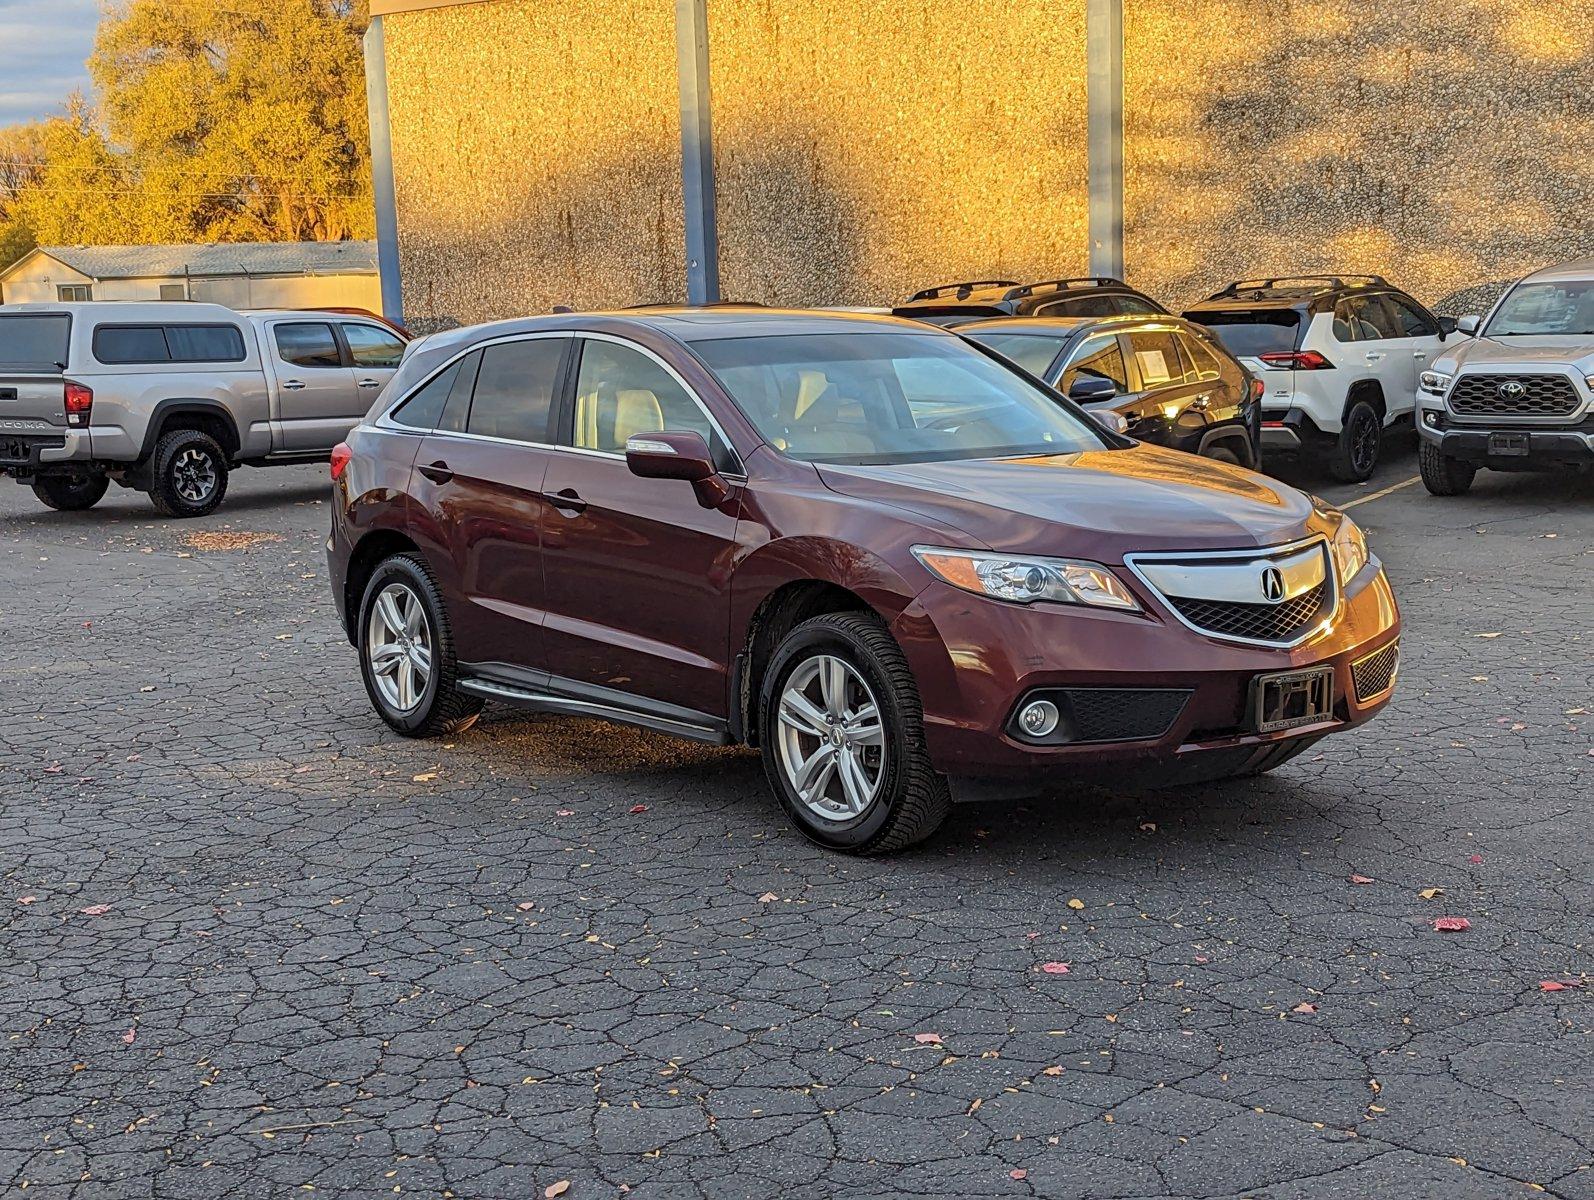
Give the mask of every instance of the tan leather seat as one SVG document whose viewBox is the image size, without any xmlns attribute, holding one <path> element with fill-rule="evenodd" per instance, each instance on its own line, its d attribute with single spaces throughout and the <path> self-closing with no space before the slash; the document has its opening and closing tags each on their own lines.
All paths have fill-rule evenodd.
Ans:
<svg viewBox="0 0 1594 1200">
<path fill-rule="evenodd" d="M 665 428 L 662 407 L 655 393 L 648 389 L 622 389 L 616 393 L 613 426 L 613 449 L 623 450 L 628 439 L 635 434 L 662 432 Z"/>
</svg>

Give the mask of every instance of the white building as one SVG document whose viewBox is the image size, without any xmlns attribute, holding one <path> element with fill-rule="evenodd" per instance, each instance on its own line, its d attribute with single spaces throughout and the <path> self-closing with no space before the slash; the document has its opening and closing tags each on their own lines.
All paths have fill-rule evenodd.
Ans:
<svg viewBox="0 0 1594 1200">
<path fill-rule="evenodd" d="M 381 304 L 375 243 L 371 241 L 230 243 L 126 246 L 39 246 L 0 271 L 0 303 L 69 300 L 188 300 L 214 302 L 234 308 L 358 307 L 380 312 Z"/>
</svg>

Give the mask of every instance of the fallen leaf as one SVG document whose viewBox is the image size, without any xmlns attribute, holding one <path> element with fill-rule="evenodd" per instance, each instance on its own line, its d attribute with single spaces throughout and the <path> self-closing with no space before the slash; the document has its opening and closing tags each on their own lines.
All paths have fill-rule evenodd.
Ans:
<svg viewBox="0 0 1594 1200">
<path fill-rule="evenodd" d="M 122 1043 L 130 1045 L 134 1043 L 136 1035 L 136 1029 L 130 1027 L 122 1036 Z"/>
<path fill-rule="evenodd" d="M 1469 859 L 1469 862 L 1474 865 L 1481 865 L 1484 860 L 1482 856 L 1477 854 L 1472 854 Z"/>
<path fill-rule="evenodd" d="M 1158 831 L 1158 825 L 1154 822 L 1147 821 L 1139 823 L 1139 830 L 1143 832 L 1149 832 L 1153 833 Z"/>
<path fill-rule="evenodd" d="M 1058 961 L 1041 963 L 1039 968 L 1043 973 L 1058 975 L 1070 973 L 1070 964 Z"/>
<path fill-rule="evenodd" d="M 1315 1014 L 1318 1010 L 1317 1005 L 1308 1002 L 1304 1002 L 1299 1004 L 1292 1009 L 1293 1013 L 1306 1014 Z"/>
<path fill-rule="evenodd" d="M 1443 889 L 1438 887 L 1432 887 L 1422 890 L 1418 893 L 1421 898 L 1425 900 L 1431 900 L 1443 893 Z"/>
<path fill-rule="evenodd" d="M 570 1184 L 568 1180 L 561 1180 L 552 1184 L 545 1188 L 543 1194 L 546 1200 L 554 1200 L 569 1190 Z"/>
<path fill-rule="evenodd" d="M 1009 1178 L 1016 1180 L 1023 1180 L 1027 1178 L 1027 1171 L 1024 1169 L 1015 1169 L 1009 1171 Z"/>
<path fill-rule="evenodd" d="M 17 903 L 25 906 L 33 904 L 37 901 L 37 897 L 33 895 L 27 895 L 18 898 Z"/>
<path fill-rule="evenodd" d="M 96 916 L 103 915 L 111 911 L 111 906 L 106 904 L 97 904 L 81 908 L 79 912 L 84 915 Z"/>
<path fill-rule="evenodd" d="M 1503 635 L 1499 632 L 1485 632 L 1472 635 L 1478 638 L 1489 639 L 1497 638 Z"/>
<path fill-rule="evenodd" d="M 1372 878 L 1357 874 L 1353 874 L 1349 876 L 1349 882 L 1353 884 L 1360 885 L 1371 884 L 1376 881 Z"/>
<path fill-rule="evenodd" d="M 1058 1065 L 1053 1065 L 1045 1068 L 1042 1073 L 1048 1076 L 1061 1076 L 1064 1072 L 1064 1068 Z"/>
<path fill-rule="evenodd" d="M 1565 979 L 1563 980 L 1545 980 L 1540 982 L 1540 990 L 1546 992 L 1555 992 L 1584 986 L 1585 981 L 1581 979 Z"/>
<path fill-rule="evenodd" d="M 1463 917 L 1447 917 L 1436 918 L 1433 923 L 1435 931 L 1465 931 L 1470 929 L 1470 921 Z"/>
<path fill-rule="evenodd" d="M 779 896 L 773 892 L 765 892 L 758 897 L 759 903 L 771 903 L 779 900 Z"/>
<path fill-rule="evenodd" d="M 531 902 L 520 902 L 516 904 L 517 911 L 529 911 L 535 908 L 535 902 Z"/>
<path fill-rule="evenodd" d="M 971 1116 L 983 1105 L 983 1098 L 977 1096 L 971 1103 L 966 1111 L 965 1116 Z"/>
<path fill-rule="evenodd" d="M 942 1044 L 942 1039 L 940 1033 L 930 1032 L 912 1034 L 915 1043 L 926 1045 L 934 1045 L 938 1046 Z"/>
<path fill-rule="evenodd" d="M 556 816 L 565 817 L 575 815 L 573 810 L 565 809 L 556 810 Z"/>
<path fill-rule="evenodd" d="M 60 774 L 63 770 L 62 766 L 58 763 L 54 763 L 43 768 L 43 772 L 49 774 Z"/>
<path fill-rule="evenodd" d="M 1209 957 L 1198 955 L 1194 957 L 1194 962 L 1198 964 L 1207 964 L 1209 961 Z"/>
<path fill-rule="evenodd" d="M 629 809 L 630 814 L 640 814 L 648 811 L 648 807 L 644 804 L 636 804 Z"/>
<path fill-rule="evenodd" d="M 412 782 L 428 782 L 437 778 L 438 772 L 433 771 L 417 774 L 412 777 Z"/>
<path fill-rule="evenodd" d="M 1072 898 L 1067 901 L 1067 907 L 1073 910 L 1078 911 L 1083 910 L 1085 906 L 1084 902 L 1077 898 Z"/>
</svg>

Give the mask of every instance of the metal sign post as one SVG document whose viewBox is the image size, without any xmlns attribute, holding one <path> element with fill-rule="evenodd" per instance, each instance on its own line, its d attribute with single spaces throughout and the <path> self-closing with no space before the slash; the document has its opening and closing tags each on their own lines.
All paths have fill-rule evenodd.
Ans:
<svg viewBox="0 0 1594 1200">
<path fill-rule="evenodd" d="M 676 31 L 688 304 L 698 305 L 714 303 L 720 299 L 720 289 L 710 93 L 706 0 L 676 0 Z"/>
<path fill-rule="evenodd" d="M 1087 0 L 1086 25 L 1087 72 L 1087 149 L 1089 269 L 1092 275 L 1124 278 L 1123 70 L 1123 0 Z"/>
</svg>

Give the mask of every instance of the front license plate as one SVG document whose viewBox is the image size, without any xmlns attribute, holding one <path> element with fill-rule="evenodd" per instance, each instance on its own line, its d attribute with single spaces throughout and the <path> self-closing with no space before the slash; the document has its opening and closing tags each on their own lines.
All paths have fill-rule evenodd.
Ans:
<svg viewBox="0 0 1594 1200">
<path fill-rule="evenodd" d="M 1333 669 L 1329 665 L 1301 670 L 1257 676 L 1253 681 L 1253 707 L 1257 732 L 1265 733 L 1330 719 L 1333 713 Z"/>
<path fill-rule="evenodd" d="M 1526 456 L 1529 451 L 1529 435 L 1525 433 L 1492 433 L 1488 439 L 1488 451 L 1491 455 L 1506 456 Z"/>
</svg>

